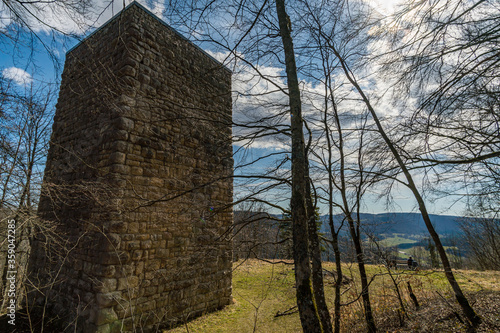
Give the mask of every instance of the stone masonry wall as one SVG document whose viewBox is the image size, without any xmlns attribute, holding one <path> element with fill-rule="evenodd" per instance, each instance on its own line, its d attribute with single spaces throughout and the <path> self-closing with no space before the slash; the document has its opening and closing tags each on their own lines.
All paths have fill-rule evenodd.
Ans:
<svg viewBox="0 0 500 333">
<path fill-rule="evenodd" d="M 49 286 L 45 291 L 52 312 L 63 315 L 69 324 L 75 320 L 77 331 L 89 332 L 152 331 L 163 325 L 186 320 L 231 303 L 231 243 L 226 232 L 232 224 L 232 173 L 230 72 L 136 3 L 132 4 L 67 54 L 48 157 L 39 212 L 40 218 L 58 222 L 57 239 L 39 237 L 34 245 L 31 266 L 32 281 L 40 286 Z"/>
</svg>

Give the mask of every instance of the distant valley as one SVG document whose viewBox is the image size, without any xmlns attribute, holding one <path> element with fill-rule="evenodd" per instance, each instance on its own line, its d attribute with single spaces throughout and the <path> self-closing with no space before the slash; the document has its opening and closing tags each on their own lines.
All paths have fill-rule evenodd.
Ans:
<svg viewBox="0 0 500 333">
<path fill-rule="evenodd" d="M 387 248 L 392 247 L 397 247 L 399 251 L 410 251 L 412 248 L 419 247 L 427 248 L 428 244 L 429 234 L 420 213 L 382 213 L 380 214 L 361 214 L 362 223 L 361 228 L 365 242 L 369 239 L 375 239 L 382 246 Z M 460 237 L 461 233 L 458 221 L 462 218 L 457 216 L 443 215 L 437 215 L 430 215 L 433 224 L 440 237 L 442 242 L 445 247 L 453 247 L 457 246 L 457 237 Z M 328 225 L 328 214 L 321 217 L 322 225 L 320 231 L 328 237 L 330 233 L 330 228 Z M 340 235 L 349 238 L 349 231 L 347 222 L 344 222 Z M 336 227 L 340 226 L 342 217 L 341 215 L 335 215 L 334 219 Z M 462 249 L 462 255 L 465 255 L 465 249 Z"/>
<path fill-rule="evenodd" d="M 375 235 L 391 235 L 395 234 L 404 235 L 411 238 L 415 238 L 419 236 L 424 237 L 428 237 L 428 232 L 420 213 L 382 213 L 380 214 L 361 214 L 362 226 L 363 232 Z M 460 233 L 458 222 L 460 217 L 456 216 L 430 214 L 431 220 L 437 232 L 443 236 L 447 236 Z M 321 232 L 329 233 L 330 229 L 328 225 L 328 216 L 325 215 L 320 217 L 322 221 Z M 335 215 L 334 219 L 337 227 L 341 222 L 341 215 Z M 347 232 L 347 226 L 345 222 L 344 229 Z"/>
</svg>

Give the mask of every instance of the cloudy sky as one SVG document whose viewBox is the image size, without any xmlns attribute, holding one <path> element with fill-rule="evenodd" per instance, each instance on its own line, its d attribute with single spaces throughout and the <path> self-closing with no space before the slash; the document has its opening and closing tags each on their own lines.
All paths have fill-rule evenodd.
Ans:
<svg viewBox="0 0 500 333">
<path fill-rule="evenodd" d="M 38 39 L 34 41 L 38 47 L 34 54 L 28 39 L 17 43 L 3 38 L 0 51 L 0 71 L 3 78 L 11 80 L 20 87 L 26 87 L 33 83 L 53 82 L 61 73 L 52 57 L 62 60 L 66 51 L 94 29 L 102 25 L 123 8 L 124 1 L 113 1 L 93 0 L 91 7 L 85 9 L 85 13 L 78 12 L 82 7 L 69 8 L 58 6 L 57 2 L 53 3 L 42 3 L 30 5 L 29 12 L 23 7 L 6 7 L 13 2 L 0 2 L 0 30 L 7 31 L 13 25 L 12 10 L 20 11 L 23 15 L 25 24 L 35 33 Z M 285 130 L 289 122 L 289 115 L 283 111 L 288 99 L 280 90 L 286 87 L 283 68 L 271 63 L 256 64 L 254 69 L 245 60 L 251 61 L 242 53 L 238 54 L 237 60 L 227 52 L 211 48 L 210 42 L 198 44 L 215 58 L 226 63 L 234 71 L 233 80 L 234 119 L 236 123 L 246 123 L 268 118 L 266 125 Z M 246 147 L 235 156 L 237 163 L 244 164 L 253 159 L 262 159 L 243 170 L 248 173 L 258 172 L 266 168 L 271 169 L 285 157 L 290 146 L 288 138 L 284 133 L 268 136 L 251 140 L 235 140 L 235 152 L 239 148 Z M 323 87 L 302 76 L 301 83 L 305 96 L 304 109 L 305 117 L 309 114 L 313 117 L 314 111 L 322 107 Z M 393 193 L 394 204 L 389 209 L 395 211 L 415 211 L 414 201 L 409 191 L 398 187 Z M 389 119 L 397 116 L 398 111 L 391 106 L 389 93 L 376 100 L 381 117 Z M 378 194 L 376 190 L 368 194 L 364 211 L 375 213 L 383 212 L 387 209 L 382 201 L 375 200 Z M 429 204 L 430 210 L 436 213 L 460 214 L 463 207 L 457 204 L 448 210 L 450 202 L 439 201 Z M 369 4 L 382 15 L 390 15 L 394 13 L 396 1 L 380 0 L 369 0 Z M 361 82 L 368 91 L 385 91 L 388 86 L 388 82 L 367 76 Z M 138 1 L 169 24 L 168 18 L 162 15 L 166 8 L 162 2 L 150 1 Z M 338 93 L 345 96 L 344 109 L 362 109 L 347 87 Z M 204 29 L 189 31 L 189 38 L 203 38 Z M 246 134 L 244 128 L 235 128 L 236 138 Z M 290 163 L 282 163 L 280 172 L 287 173 Z M 272 83 L 255 74 L 257 69 L 264 76 L 273 78 Z M 232 21 L 221 16 L 220 20 L 226 23 Z M 266 186 L 261 182 L 250 186 Z M 280 196 L 271 192 L 269 196 Z M 240 194 L 245 194 L 243 189 Z"/>
</svg>

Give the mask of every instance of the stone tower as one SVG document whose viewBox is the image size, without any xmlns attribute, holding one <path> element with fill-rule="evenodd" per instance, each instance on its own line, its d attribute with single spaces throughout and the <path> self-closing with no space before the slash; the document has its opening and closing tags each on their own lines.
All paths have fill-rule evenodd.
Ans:
<svg viewBox="0 0 500 333">
<path fill-rule="evenodd" d="M 231 243 L 227 232 L 232 223 L 231 72 L 199 48 L 188 41 L 140 5 L 134 2 L 68 53 L 64 69 L 38 214 L 50 224 L 56 223 L 56 237 L 39 235 L 32 248 L 31 281 L 44 291 L 51 312 L 62 316 L 72 329 L 83 332 L 153 331 L 159 327 L 184 321 L 231 303 Z M 41 304 L 41 294 L 36 294 L 34 303 Z"/>
</svg>

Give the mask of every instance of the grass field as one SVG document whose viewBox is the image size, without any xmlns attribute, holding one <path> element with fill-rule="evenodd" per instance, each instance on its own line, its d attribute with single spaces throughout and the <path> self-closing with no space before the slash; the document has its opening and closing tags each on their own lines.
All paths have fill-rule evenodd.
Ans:
<svg viewBox="0 0 500 333">
<path fill-rule="evenodd" d="M 254 259 L 235 263 L 233 274 L 233 291 L 234 303 L 220 311 L 202 316 L 166 333 L 194 332 L 300 332 L 301 328 L 298 313 L 276 317 L 277 312 L 283 312 L 295 306 L 294 278 L 292 265 L 263 263 Z M 424 271 L 391 271 L 401 293 L 406 311 L 400 322 L 399 302 L 396 297 L 395 286 L 385 267 L 369 265 L 368 272 L 372 280 L 370 287 L 372 305 L 377 324 L 382 332 L 466 332 L 466 327 L 458 321 L 453 311 L 460 312 L 453 299 L 450 288 L 442 272 Z M 483 318 L 484 323 L 479 331 L 488 332 L 500 332 L 500 272 L 455 271 L 459 282 Z M 363 311 L 362 304 L 357 298 L 359 294 L 359 279 L 357 273 L 357 266 L 345 264 L 343 269 L 345 275 L 353 279 L 353 282 L 342 287 L 342 303 L 347 305 L 342 307 L 341 319 L 343 332 L 364 332 Z M 333 305 L 333 289 L 334 277 L 325 276 L 325 287 L 327 302 Z M 409 281 L 421 305 L 420 309 L 416 310 L 408 295 L 407 286 Z M 325 263 L 324 267 L 329 270 L 334 270 L 334 263 Z"/>
<path fill-rule="evenodd" d="M 387 237 L 380 241 L 380 245 L 386 247 L 391 247 L 406 243 L 415 243 L 419 242 L 417 240 L 403 237 L 402 238 L 400 234 L 393 234 L 389 236 L 391 237 Z"/>
</svg>

